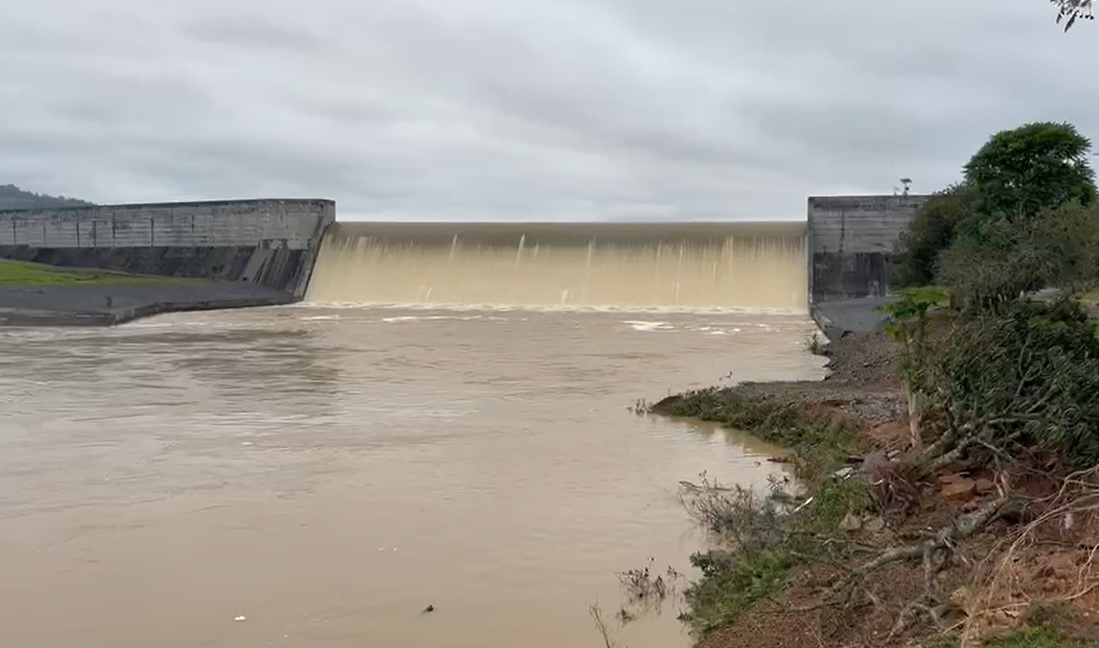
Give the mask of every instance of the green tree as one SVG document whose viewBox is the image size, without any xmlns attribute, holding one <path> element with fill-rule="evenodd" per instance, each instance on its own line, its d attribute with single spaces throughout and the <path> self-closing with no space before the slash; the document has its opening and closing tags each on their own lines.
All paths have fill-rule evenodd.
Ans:
<svg viewBox="0 0 1099 648">
<path fill-rule="evenodd" d="M 929 319 L 928 312 L 935 304 L 928 299 L 907 296 L 883 308 L 888 316 L 885 323 L 885 331 L 892 338 L 901 344 L 900 369 L 905 385 L 909 420 L 910 446 L 914 448 L 922 448 L 922 432 L 921 428 L 924 410 L 925 393 L 930 389 L 926 367 L 926 358 L 930 352 L 928 344 Z"/>
<path fill-rule="evenodd" d="M 1029 221 L 1016 223 L 1003 219 L 992 219 L 977 223 L 974 231 L 962 231 L 951 246 L 940 255 L 938 281 L 949 287 L 953 297 L 963 305 L 984 310 L 997 309 L 1018 299 L 1022 294 L 1049 287 L 1073 292 L 1093 284 L 1099 272 L 1099 205 L 1082 206 L 1078 203 L 1071 203 L 1055 209 L 1045 210 Z"/>
<path fill-rule="evenodd" d="M 939 255 L 954 241 L 957 224 L 970 215 L 973 203 L 973 192 L 968 186 L 958 183 L 933 195 L 915 215 L 907 231 L 899 238 L 894 259 L 894 271 L 897 284 L 904 287 L 929 285 L 935 279 Z"/>
<path fill-rule="evenodd" d="M 1095 174 L 1088 161 L 1091 144 L 1071 123 L 1035 122 L 994 134 L 977 152 L 964 167 L 966 183 L 974 189 L 976 201 L 975 212 L 988 217 L 1005 217 L 1011 220 L 1027 219 L 1045 209 L 1052 209 L 1076 200 L 1086 206 L 1096 200 Z"/>
</svg>

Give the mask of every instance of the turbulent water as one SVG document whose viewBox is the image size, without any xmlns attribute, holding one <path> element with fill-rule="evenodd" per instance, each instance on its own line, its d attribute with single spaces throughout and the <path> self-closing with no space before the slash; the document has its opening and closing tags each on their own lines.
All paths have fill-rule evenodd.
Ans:
<svg viewBox="0 0 1099 648">
<path fill-rule="evenodd" d="M 545 226 L 463 228 L 457 241 L 447 228 L 361 226 L 340 228 L 325 244 L 307 304 L 293 307 L 165 316 L 106 330 L 10 330 L 0 333 L 0 398 L 0 645 L 24 648 L 245 648 L 258 647 L 558 648 L 603 645 L 588 616 L 591 603 L 601 605 L 615 640 L 632 648 L 684 648 L 692 641 L 676 618 L 684 604 L 673 596 L 658 610 L 629 609 L 639 618 L 622 628 L 614 616 L 627 603 L 617 573 L 647 566 L 691 574 L 688 556 L 705 545 L 677 500 L 677 484 L 705 472 L 720 480 L 759 485 L 775 467 L 763 460 L 772 450 L 743 435 L 630 412 L 636 400 L 720 382 L 821 377 L 821 361 L 803 349 L 812 325 L 803 314 L 748 314 L 727 308 L 804 311 L 804 263 L 797 233 L 697 226 L 662 232 L 646 227 L 577 231 Z"/>
<path fill-rule="evenodd" d="M 743 224 L 731 223 L 635 224 L 580 223 L 408 224 L 357 223 L 336 225 L 326 238 L 310 287 L 310 298 L 326 302 L 441 305 L 586 306 L 759 309 L 804 312 L 806 303 L 807 266 L 803 224 Z"/>
</svg>

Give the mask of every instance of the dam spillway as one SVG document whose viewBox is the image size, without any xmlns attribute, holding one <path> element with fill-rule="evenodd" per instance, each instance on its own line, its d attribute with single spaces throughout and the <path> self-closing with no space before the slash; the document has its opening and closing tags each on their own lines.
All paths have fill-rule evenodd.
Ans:
<svg viewBox="0 0 1099 648">
<path fill-rule="evenodd" d="M 575 308 L 580 307 L 630 308 L 715 309 L 806 312 L 808 279 L 804 223 L 350 223 L 334 223 L 323 240 L 305 300 L 314 302 L 394 305 Z"/>
</svg>

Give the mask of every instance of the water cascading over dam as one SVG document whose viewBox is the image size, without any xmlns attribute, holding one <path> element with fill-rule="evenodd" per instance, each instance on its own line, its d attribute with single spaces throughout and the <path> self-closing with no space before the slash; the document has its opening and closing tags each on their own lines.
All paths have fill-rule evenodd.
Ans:
<svg viewBox="0 0 1099 648">
<path fill-rule="evenodd" d="M 331 227 L 323 242 L 306 298 L 312 302 L 434 306 L 674 308 L 685 309 L 711 308 L 805 312 L 807 305 L 807 273 L 804 223 L 551 223 L 337 223 Z"/>
</svg>

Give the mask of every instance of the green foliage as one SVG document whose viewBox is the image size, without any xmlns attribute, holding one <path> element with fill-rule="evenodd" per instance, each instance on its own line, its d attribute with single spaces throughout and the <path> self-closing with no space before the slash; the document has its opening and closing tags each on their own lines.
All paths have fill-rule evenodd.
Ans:
<svg viewBox="0 0 1099 648">
<path fill-rule="evenodd" d="M 1018 299 L 1020 294 L 1048 287 L 1074 292 L 1093 284 L 1099 274 L 1099 205 L 1083 206 L 1076 202 L 1042 212 L 1039 216 L 1019 224 L 1003 219 L 989 219 L 979 223 L 974 232 L 960 234 L 952 246 L 941 254 L 939 279 L 960 302 L 976 308 L 994 308 L 998 305 Z"/>
<path fill-rule="evenodd" d="M 900 236 L 894 258 L 894 273 L 899 286 L 923 286 L 932 282 L 935 277 L 939 254 L 953 242 L 957 225 L 972 213 L 974 192 L 967 186 L 960 183 L 931 196 L 915 215 L 908 229 Z"/>
<path fill-rule="evenodd" d="M 922 408 L 923 393 L 929 389 L 925 368 L 927 356 L 929 352 L 927 341 L 929 325 L 928 310 L 935 306 L 935 302 L 918 295 L 907 294 L 894 302 L 881 308 L 888 316 L 884 323 L 885 332 L 900 344 L 900 372 L 904 380 L 908 395 L 909 413 L 912 436 L 911 442 L 917 446 L 920 441 L 920 424 Z"/>
<path fill-rule="evenodd" d="M 929 395 L 934 408 L 942 413 L 958 442 L 976 448 L 992 447 L 1014 454 L 1034 449 L 1056 454 L 1069 464 L 1092 465 L 1099 459 L 1099 347 L 1095 326 L 1075 301 L 1059 300 L 1052 303 L 1018 303 L 963 319 L 946 338 L 931 369 L 934 389 Z"/>
<path fill-rule="evenodd" d="M 1095 174 L 1089 163 L 1090 141 L 1069 123 L 1035 122 L 994 134 L 964 166 L 964 181 L 931 197 L 914 218 L 909 229 L 898 242 L 894 273 L 900 286 L 926 285 L 938 280 L 978 300 L 1014 299 L 1020 290 L 1028 290 L 1063 277 L 1068 270 L 1073 277 L 1081 273 L 1069 265 L 1093 266 L 1088 279 L 1096 279 L 1094 246 L 1085 255 L 1082 250 L 1096 239 L 1092 205 L 1096 202 Z M 1057 249 L 1071 241 L 1060 234 L 1064 229 L 1080 234 L 1086 220 L 1092 220 L 1092 232 L 1070 251 L 1067 264 L 1058 262 Z"/>
<path fill-rule="evenodd" d="M 1099 275 L 1099 202 L 1086 206 L 1074 202 L 1046 212 L 1030 224 L 1027 230 L 1031 240 L 1043 259 L 1041 271 L 1047 284 L 1073 292 L 1094 284 Z"/>
<path fill-rule="evenodd" d="M 1006 217 L 1012 220 L 1027 219 L 1046 209 L 1056 208 L 1073 201 L 1086 205 L 1093 203 L 1096 197 L 1095 174 L 1087 161 L 1091 143 L 1071 123 L 1035 122 L 994 134 L 969 161 L 964 168 L 966 182 L 975 191 L 976 211 L 987 216 Z"/>
<path fill-rule="evenodd" d="M 814 462 L 827 463 L 836 457 L 841 457 L 856 453 L 863 447 L 863 442 L 852 426 L 842 421 L 809 416 L 798 406 L 765 398 L 745 396 L 734 390 L 712 388 L 689 392 L 653 405 L 652 412 L 666 415 L 688 417 L 720 423 L 732 428 L 752 433 L 763 440 L 794 449 L 807 460 L 811 457 Z"/>
<path fill-rule="evenodd" d="M 871 510 L 875 504 L 871 488 L 864 482 L 857 480 L 844 480 L 828 479 L 819 481 L 813 491 L 813 500 L 808 508 L 809 512 L 803 524 L 806 528 L 819 536 L 831 535 L 848 513 L 860 513 Z"/>
<path fill-rule="evenodd" d="M 135 275 L 101 270 L 94 271 L 78 269 L 69 269 L 40 264 L 0 259 L 0 286 L 29 286 L 109 284 L 113 285 L 197 281 L 189 279 Z"/>
<path fill-rule="evenodd" d="M 896 291 L 895 295 L 903 299 L 907 299 L 919 302 L 929 302 L 933 307 L 942 308 L 949 308 L 951 301 L 951 295 L 949 289 L 945 287 L 932 285 L 906 288 Z"/>
<path fill-rule="evenodd" d="M 703 553 L 692 556 L 691 563 L 701 571 L 702 577 L 686 591 L 686 599 L 691 611 L 691 623 L 696 632 L 704 636 L 731 625 L 758 602 L 776 594 L 784 588 L 794 561 L 793 556 L 787 551 L 780 549 L 762 551 L 742 555 L 734 560 L 727 560 L 713 553 Z"/>
<path fill-rule="evenodd" d="M 1014 630 L 1006 635 L 987 641 L 984 645 L 988 648 L 1095 648 L 1097 643 L 1070 638 L 1051 625 L 1037 625 Z"/>
<path fill-rule="evenodd" d="M 812 490 L 813 497 L 808 506 L 792 506 L 790 495 L 773 484 L 771 495 L 762 495 L 738 486 L 726 489 L 705 482 L 706 488 L 688 502 L 688 511 L 729 548 L 695 554 L 691 559 L 702 575 L 686 592 L 692 626 L 702 636 L 732 624 L 760 601 L 778 594 L 787 584 L 789 575 L 795 567 L 817 560 L 832 562 L 851 556 L 850 547 L 837 525 L 849 513 L 860 514 L 871 507 L 873 500 L 868 486 L 858 480 L 830 478 L 821 480 Z"/>
<path fill-rule="evenodd" d="M 990 221 L 983 224 L 981 237 L 962 235 L 941 255 L 938 281 L 947 287 L 959 303 L 969 308 L 994 308 L 1004 303 L 1016 300 L 1024 293 L 1044 287 L 1047 279 L 1046 258 L 1030 237 L 1021 229 L 1005 221 Z"/>
<path fill-rule="evenodd" d="M 872 489 L 860 479 L 841 479 L 832 474 L 847 456 L 863 450 L 863 441 L 851 426 L 843 422 L 808 415 L 796 405 L 742 395 L 732 390 L 708 390 L 696 391 L 657 404 L 653 410 L 664 414 L 701 418 L 751 432 L 764 439 L 795 448 L 795 471 L 813 498 L 805 504 L 807 493 L 795 497 L 775 482 L 770 493 L 763 495 L 739 486 L 723 488 L 703 480 L 703 488 L 684 502 L 692 517 L 718 538 L 726 549 L 696 554 L 691 561 L 703 574 L 686 592 L 692 626 L 701 635 L 729 626 L 760 601 L 778 594 L 786 585 L 791 569 L 818 559 L 832 561 L 845 557 L 851 548 L 838 525 L 848 513 L 861 514 L 874 506 Z"/>
</svg>

